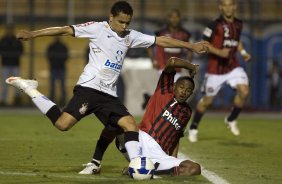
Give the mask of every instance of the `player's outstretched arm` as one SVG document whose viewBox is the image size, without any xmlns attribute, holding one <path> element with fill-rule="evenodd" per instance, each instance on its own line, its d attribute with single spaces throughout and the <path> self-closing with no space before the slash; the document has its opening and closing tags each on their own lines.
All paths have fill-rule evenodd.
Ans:
<svg viewBox="0 0 282 184">
<path fill-rule="evenodd" d="M 163 47 L 170 48 L 186 48 L 191 50 L 199 54 L 208 52 L 208 47 L 209 43 L 205 41 L 200 42 L 196 43 L 185 42 L 180 40 L 179 40 L 164 36 L 159 36 L 161 37 L 156 37 L 156 45 Z"/>
<path fill-rule="evenodd" d="M 196 75 L 197 69 L 199 65 L 193 64 L 189 61 L 175 57 L 171 57 L 168 61 L 166 65 L 164 70 L 168 72 L 174 71 L 174 68 L 183 68 L 189 70 L 191 77 L 194 77 L 195 73 Z"/>
<path fill-rule="evenodd" d="M 211 45 L 208 45 L 209 54 L 210 53 L 211 53 L 218 56 L 223 58 L 227 58 L 229 57 L 230 49 L 228 48 L 224 48 L 220 49 L 215 47 Z"/>
<path fill-rule="evenodd" d="M 52 27 L 39 30 L 32 31 L 28 31 L 24 30 L 18 32 L 16 36 L 18 39 L 26 41 L 27 40 L 29 40 L 33 38 L 47 36 L 57 36 L 68 35 L 72 35 L 74 34 L 73 29 L 69 26 L 65 26 L 61 27 Z"/>
</svg>

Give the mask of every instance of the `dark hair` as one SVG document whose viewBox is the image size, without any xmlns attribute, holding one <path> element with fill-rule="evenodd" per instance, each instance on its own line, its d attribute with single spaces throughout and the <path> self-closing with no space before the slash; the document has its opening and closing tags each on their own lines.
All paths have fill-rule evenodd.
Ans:
<svg viewBox="0 0 282 184">
<path fill-rule="evenodd" d="M 195 88 L 195 84 L 194 81 L 191 77 L 187 76 L 183 76 L 179 78 L 178 78 L 176 82 L 177 83 L 183 80 L 187 80 L 191 82 Z"/>
<path fill-rule="evenodd" d="M 118 15 L 121 12 L 128 15 L 132 16 L 133 14 L 133 10 L 131 6 L 128 2 L 124 1 L 116 1 L 118 2 L 114 3 L 111 9 L 111 13 L 114 17 Z"/>
<path fill-rule="evenodd" d="M 176 15 L 180 17 L 181 17 L 181 12 L 177 9 L 174 9 L 170 10 L 170 11 L 168 15 L 170 16 L 174 13 L 178 14 Z"/>
</svg>

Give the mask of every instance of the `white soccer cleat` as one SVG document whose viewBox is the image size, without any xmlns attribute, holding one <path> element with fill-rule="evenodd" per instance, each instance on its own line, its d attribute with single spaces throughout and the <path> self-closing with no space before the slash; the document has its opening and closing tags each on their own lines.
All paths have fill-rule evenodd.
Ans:
<svg viewBox="0 0 282 184">
<path fill-rule="evenodd" d="M 188 133 L 188 137 L 189 141 L 193 143 L 198 141 L 198 130 L 196 129 L 189 129 Z"/>
<path fill-rule="evenodd" d="M 38 82 L 35 80 L 23 79 L 20 77 L 10 77 L 6 79 L 6 83 L 13 86 L 26 93 L 29 93 L 27 92 L 33 89 L 36 89 L 38 86 Z"/>
<path fill-rule="evenodd" d="M 227 116 L 225 119 L 226 120 L 224 120 L 228 127 L 229 129 L 230 127 L 230 131 L 236 136 L 240 135 L 240 131 L 238 127 L 237 126 L 237 121 L 236 120 L 230 121 L 227 120 Z"/>
<path fill-rule="evenodd" d="M 93 174 L 99 174 L 101 169 L 101 165 L 99 166 L 94 165 L 96 164 L 89 162 L 91 163 L 83 164 L 84 167 L 85 165 L 85 167 L 81 172 L 80 170 L 79 174 L 90 174 L 88 175 Z"/>
</svg>

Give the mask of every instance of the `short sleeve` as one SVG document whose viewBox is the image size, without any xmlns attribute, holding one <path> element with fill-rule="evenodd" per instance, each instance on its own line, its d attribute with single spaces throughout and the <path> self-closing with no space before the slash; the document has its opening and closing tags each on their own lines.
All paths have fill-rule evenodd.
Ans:
<svg viewBox="0 0 282 184">
<path fill-rule="evenodd" d="M 147 48 L 151 46 L 155 43 L 155 38 L 156 40 L 155 36 L 153 36 L 145 34 L 142 33 L 134 30 L 131 30 L 130 34 L 131 40 L 132 38 L 130 48 Z"/>
<path fill-rule="evenodd" d="M 84 23 L 70 26 L 72 27 L 74 31 L 74 35 L 75 37 L 86 38 L 96 38 L 99 33 L 100 33 L 101 29 L 101 25 L 97 22 L 88 22 Z"/>
<path fill-rule="evenodd" d="M 216 23 L 214 22 L 212 22 L 204 29 L 203 34 L 203 40 L 208 41 L 210 42 L 211 40 L 211 38 L 214 32 L 216 25 Z"/>
</svg>

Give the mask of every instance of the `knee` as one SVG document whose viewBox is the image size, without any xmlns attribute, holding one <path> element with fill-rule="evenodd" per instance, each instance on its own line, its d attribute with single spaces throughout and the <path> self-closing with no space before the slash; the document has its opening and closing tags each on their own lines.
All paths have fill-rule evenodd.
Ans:
<svg viewBox="0 0 282 184">
<path fill-rule="evenodd" d="M 62 121 L 59 120 L 57 121 L 56 122 L 54 125 L 58 130 L 63 131 L 67 131 L 72 127 L 68 126 L 70 125 Z"/>
<path fill-rule="evenodd" d="M 180 165 L 180 175 L 188 176 L 199 175 L 201 174 L 201 166 L 197 163 L 187 160 L 183 162 Z"/>
<path fill-rule="evenodd" d="M 248 97 L 249 93 L 249 89 L 247 86 L 246 88 L 240 89 L 238 92 L 239 96 L 243 99 L 246 99 Z"/>
<path fill-rule="evenodd" d="M 198 163 L 194 163 L 194 165 L 193 163 L 190 169 L 190 175 L 200 175 L 201 173 L 201 167 Z"/>
<path fill-rule="evenodd" d="M 209 107 L 213 102 L 213 97 L 204 97 L 200 100 L 200 104 L 199 102 L 197 109 L 201 109 L 204 108 L 205 109 Z"/>
<path fill-rule="evenodd" d="M 123 117 L 118 121 L 118 125 L 122 128 L 123 128 L 125 132 L 128 131 L 138 131 L 138 130 L 135 120 L 134 121 L 133 117 L 129 116 L 125 117 Z"/>
</svg>

